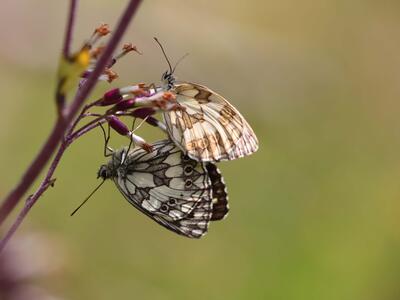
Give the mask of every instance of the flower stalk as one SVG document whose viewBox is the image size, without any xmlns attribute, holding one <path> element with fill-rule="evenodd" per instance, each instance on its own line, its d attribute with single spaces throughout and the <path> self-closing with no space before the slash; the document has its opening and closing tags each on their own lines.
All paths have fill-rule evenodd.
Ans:
<svg viewBox="0 0 400 300">
<path fill-rule="evenodd" d="M 66 104 L 66 93 L 57 93 L 56 100 L 58 111 L 58 117 L 52 129 L 50 134 L 37 155 L 27 169 L 18 183 L 5 198 L 0 205 L 0 226 L 2 226 L 7 218 L 38 177 L 55 152 L 56 153 L 45 176 L 37 190 L 30 196 L 27 199 L 13 224 L 0 241 L 0 251 L 2 250 L 18 228 L 30 210 L 45 191 L 54 184 L 53 175 L 65 151 L 74 140 L 89 131 L 97 127 L 101 122 L 105 122 L 104 116 L 95 122 L 90 122 L 77 131 L 73 132 L 77 124 L 85 115 L 87 108 L 93 106 L 94 104 L 86 106 L 80 115 L 77 114 L 90 95 L 99 78 L 107 68 L 117 47 L 131 20 L 137 10 L 141 0 L 129 0 L 127 6 L 123 12 L 117 25 L 115 30 L 106 46 L 102 51 L 93 69 L 83 82 L 70 105 Z M 70 5 L 62 54 L 65 59 L 71 57 L 70 50 L 77 4 L 77 0 L 70 0 Z"/>
</svg>

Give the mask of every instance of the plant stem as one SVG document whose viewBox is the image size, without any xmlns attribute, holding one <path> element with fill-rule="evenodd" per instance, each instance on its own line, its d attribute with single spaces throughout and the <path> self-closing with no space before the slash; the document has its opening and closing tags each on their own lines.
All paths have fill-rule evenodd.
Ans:
<svg viewBox="0 0 400 300">
<path fill-rule="evenodd" d="M 81 106 L 92 90 L 94 86 L 97 82 L 98 78 L 102 73 L 107 65 L 114 51 L 119 43 L 129 24 L 141 1 L 142 0 L 130 0 L 127 7 L 124 12 L 119 21 L 115 30 L 102 54 L 99 59 L 94 69 L 87 79 L 84 84 L 79 91 L 74 101 L 71 105 L 67 110 L 66 115 L 70 115 L 75 116 L 78 112 Z"/>
<path fill-rule="evenodd" d="M 68 16 L 66 28 L 65 33 L 63 48 L 63 54 L 66 58 L 70 56 L 70 50 L 72 39 L 73 30 L 75 21 L 76 10 L 77 6 L 77 0 L 70 0 L 70 3 Z"/>
<path fill-rule="evenodd" d="M 57 121 L 52 130 L 50 135 L 38 154 L 31 164 L 25 172 L 20 181 L 12 191 L 7 196 L 0 206 L 0 226 L 19 202 L 23 196 L 31 186 L 45 166 L 60 143 L 63 139 L 65 133 L 82 105 L 89 95 L 96 83 L 98 78 L 102 73 L 110 60 L 112 55 L 128 26 L 130 21 L 142 0 L 130 0 L 118 23 L 117 27 L 105 49 L 98 61 L 93 71 L 82 86 L 72 103 L 69 107 L 65 107 L 63 112 L 58 117 Z M 14 224 L 17 228 L 35 201 L 27 201 L 20 215 Z M 35 194 L 39 196 L 48 188 L 41 185 Z M 2 243 L 4 248 L 6 242 Z M 67 29 L 67 36 L 69 36 Z"/>
<path fill-rule="evenodd" d="M 6 218 L 15 207 L 18 203 L 21 198 L 26 192 L 42 170 L 51 157 L 60 141 L 60 137 L 62 137 L 65 130 L 67 126 L 65 122 L 60 118 L 59 118 L 54 126 L 52 131 L 47 140 L 38 154 L 26 171 L 22 178 L 18 184 L 9 194 L 2 203 L 0 209 L 0 227 Z"/>
<path fill-rule="evenodd" d="M 74 133 L 70 132 L 66 138 L 61 144 L 51 164 L 45 177 L 41 183 L 39 187 L 33 195 L 29 196 L 26 201 L 24 206 L 18 215 L 16 219 L 6 234 L 0 241 L 0 253 L 7 243 L 19 227 L 26 216 L 30 210 L 37 201 L 42 195 L 55 181 L 52 177 L 63 155 L 66 150 L 75 140 L 91 130 L 97 127 L 101 123 L 106 121 L 103 119 L 99 120 L 95 123 L 90 122 Z M 77 118 L 80 119 L 81 115 Z"/>
<path fill-rule="evenodd" d="M 14 234 L 25 217 L 40 196 L 45 192 L 52 182 L 51 178 L 62 156 L 68 145 L 64 142 L 60 147 L 55 157 L 54 158 L 52 163 L 45 178 L 40 185 L 36 192 L 27 199 L 24 206 L 18 215 L 16 219 L 11 227 L 7 232 L 0 242 L 0 252 L 5 246 L 9 240 Z"/>
</svg>

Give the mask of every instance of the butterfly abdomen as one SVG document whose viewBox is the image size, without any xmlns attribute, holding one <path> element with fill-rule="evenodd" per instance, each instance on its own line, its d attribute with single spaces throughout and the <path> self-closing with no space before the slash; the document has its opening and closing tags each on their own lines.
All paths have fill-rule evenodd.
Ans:
<svg viewBox="0 0 400 300">
<path fill-rule="evenodd" d="M 213 221 L 221 220 L 225 218 L 229 212 L 228 197 L 227 189 L 222 176 L 219 170 L 215 164 L 209 163 L 206 166 L 211 182 L 213 194 L 213 202 L 212 215 L 210 220 Z"/>
</svg>

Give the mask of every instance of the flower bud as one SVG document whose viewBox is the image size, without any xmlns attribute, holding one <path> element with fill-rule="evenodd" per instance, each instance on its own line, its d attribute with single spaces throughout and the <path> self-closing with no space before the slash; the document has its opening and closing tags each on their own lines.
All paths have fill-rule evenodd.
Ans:
<svg viewBox="0 0 400 300">
<path fill-rule="evenodd" d="M 143 108 L 139 108 L 133 111 L 132 111 L 131 115 L 134 117 L 141 118 L 139 119 L 144 119 L 149 116 L 153 115 L 155 112 L 155 110 L 153 108 L 149 107 L 141 107 Z"/>
<path fill-rule="evenodd" d="M 110 105 L 115 104 L 121 101 L 123 98 L 118 88 L 115 88 L 105 93 L 102 100 L 96 105 L 101 106 L 106 106 Z"/>
<path fill-rule="evenodd" d="M 156 118 L 149 116 L 146 120 L 147 123 L 155 127 L 159 127 L 161 125 L 159 125 L 160 123 Z"/>
<path fill-rule="evenodd" d="M 121 135 L 125 136 L 130 134 L 130 132 L 127 126 L 120 120 L 119 120 L 116 116 L 112 115 L 106 118 L 109 124 L 111 127 L 112 128 Z"/>
<path fill-rule="evenodd" d="M 135 102 L 135 98 L 130 98 L 132 99 L 123 100 L 116 104 L 112 109 L 114 111 L 124 111 L 135 106 L 136 100 Z"/>
<path fill-rule="evenodd" d="M 108 24 L 102 24 L 95 29 L 95 34 L 97 34 L 101 36 L 104 36 L 110 33 L 111 31 Z"/>
</svg>

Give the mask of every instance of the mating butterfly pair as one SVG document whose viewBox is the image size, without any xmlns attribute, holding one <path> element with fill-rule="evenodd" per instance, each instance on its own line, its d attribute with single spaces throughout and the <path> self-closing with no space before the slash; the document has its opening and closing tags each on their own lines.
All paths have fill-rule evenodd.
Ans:
<svg viewBox="0 0 400 300">
<path fill-rule="evenodd" d="M 132 205 L 158 223 L 170 230 L 190 238 L 199 238 L 207 232 L 210 221 L 222 220 L 228 212 L 228 197 L 225 184 L 217 167 L 214 163 L 223 160 L 231 160 L 252 154 L 258 149 L 258 141 L 252 129 L 240 113 L 224 98 L 206 87 L 192 83 L 176 83 L 173 74 L 173 70 L 167 58 L 170 69 L 163 74 L 164 89 L 176 94 L 176 100 L 183 109 L 163 112 L 166 128 L 170 139 L 157 142 L 153 144 L 153 150 L 149 153 L 139 147 L 132 150 L 126 148 L 113 152 L 111 160 L 100 168 L 98 176 L 104 179 L 112 179 L 120 191 Z"/>
</svg>

